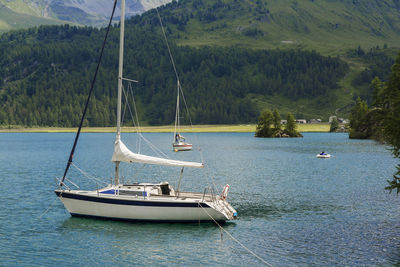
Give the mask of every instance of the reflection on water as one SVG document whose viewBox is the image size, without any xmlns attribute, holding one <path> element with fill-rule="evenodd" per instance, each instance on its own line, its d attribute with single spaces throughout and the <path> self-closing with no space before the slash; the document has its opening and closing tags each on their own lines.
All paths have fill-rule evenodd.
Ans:
<svg viewBox="0 0 400 267">
<path fill-rule="evenodd" d="M 349 140 L 346 134 L 306 134 L 300 139 L 255 139 L 252 133 L 206 133 L 198 135 L 197 145 L 201 145 L 207 168 L 203 170 L 186 170 L 181 189 L 203 192 L 208 183 L 206 176 L 213 177 L 220 191 L 227 182 L 231 185 L 228 199 L 238 212 L 239 218 L 234 223 L 226 223 L 223 227 L 255 253 L 275 266 L 386 266 L 400 263 L 400 217 L 399 210 L 400 198 L 395 194 L 389 194 L 384 188 L 394 172 L 396 163 L 385 146 L 368 140 Z M 43 214 L 54 200 L 55 177 L 62 175 L 73 139 L 73 134 L 0 134 L 0 252 L 1 264 L 7 266 L 55 265 L 74 266 L 108 265 L 205 266 L 260 266 L 261 262 L 232 240 L 215 225 L 207 223 L 178 224 L 134 223 L 70 217 L 58 199 L 45 214 Z M 75 155 L 75 164 L 95 177 L 103 177 L 107 184 L 113 175 L 114 169 L 110 161 L 114 134 L 83 134 Z M 149 166 L 140 167 L 132 165 L 123 169 L 123 175 L 127 180 L 148 182 L 175 181 L 179 178 L 179 170 Z M 176 154 L 171 151 L 169 134 L 158 133 L 145 135 L 170 157 L 186 160 L 199 161 L 199 154 L 195 151 Z M 95 187 L 73 168 L 70 177 L 84 188 Z M 330 159 L 318 159 L 314 156 L 321 151 L 325 151 L 335 156 Z M 134 134 L 126 134 L 127 143 L 135 148 Z M 195 139 L 188 133 L 187 138 Z"/>
</svg>

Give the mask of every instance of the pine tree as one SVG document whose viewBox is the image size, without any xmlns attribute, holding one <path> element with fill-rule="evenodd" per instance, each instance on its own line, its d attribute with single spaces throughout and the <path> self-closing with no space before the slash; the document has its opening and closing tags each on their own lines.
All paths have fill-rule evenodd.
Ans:
<svg viewBox="0 0 400 267">
<path fill-rule="evenodd" d="M 384 138 L 386 142 L 392 146 L 392 153 L 396 158 L 400 158 L 400 54 L 399 54 L 394 65 L 392 67 L 392 71 L 386 88 L 384 92 L 385 102 L 385 116 L 383 121 L 384 129 Z M 400 163 L 397 167 L 397 172 L 394 176 L 392 181 L 389 181 L 389 186 L 386 188 L 390 190 L 397 189 L 398 194 L 400 191 Z"/>
<path fill-rule="evenodd" d="M 339 127 L 339 123 L 336 117 L 334 117 L 330 125 L 330 132 L 335 132 L 337 131 Z"/>
<path fill-rule="evenodd" d="M 273 114 L 273 124 L 276 132 L 280 130 L 281 130 L 281 118 L 279 113 L 277 109 L 274 109 Z"/>
<path fill-rule="evenodd" d="M 263 111 L 259 117 L 258 122 L 256 129 L 255 136 L 258 137 L 272 137 L 274 131 L 271 127 L 274 121 L 274 117 L 272 113 L 269 109 L 267 109 Z"/>
<path fill-rule="evenodd" d="M 362 100 L 358 98 L 355 105 L 352 110 L 350 116 L 350 127 L 349 138 L 362 139 L 370 138 L 371 137 L 367 120 L 367 115 L 369 111 L 368 105 L 367 105 L 366 101 Z"/>
<path fill-rule="evenodd" d="M 298 132 L 296 130 L 296 124 L 295 119 L 292 113 L 289 112 L 287 115 L 287 123 L 285 129 L 285 131 L 289 136 L 294 137 L 298 135 Z"/>
</svg>

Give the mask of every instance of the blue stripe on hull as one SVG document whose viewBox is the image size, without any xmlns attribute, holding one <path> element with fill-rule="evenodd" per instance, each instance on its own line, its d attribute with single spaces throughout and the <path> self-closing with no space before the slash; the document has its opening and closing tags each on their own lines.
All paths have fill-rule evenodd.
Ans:
<svg viewBox="0 0 400 267">
<path fill-rule="evenodd" d="M 164 202 L 150 201 L 132 200 L 116 199 L 93 196 L 81 195 L 64 192 L 59 192 L 55 191 L 56 195 L 63 198 L 75 199 L 78 200 L 94 202 L 110 204 L 123 205 L 138 206 L 142 206 L 165 207 L 193 207 L 197 208 L 200 204 L 204 208 L 212 208 L 204 203 L 186 203 Z"/>
<path fill-rule="evenodd" d="M 74 217 L 87 218 L 95 219 L 108 220 L 118 221 L 137 222 L 145 222 L 164 223 L 196 223 L 200 222 L 213 223 L 213 221 L 211 220 L 162 220 L 156 220 L 136 219 L 127 219 L 123 218 L 105 217 L 99 216 L 85 215 L 73 213 L 69 213 Z M 225 221 L 218 221 L 220 220 L 216 221 L 220 224 L 223 224 L 227 222 Z"/>
</svg>

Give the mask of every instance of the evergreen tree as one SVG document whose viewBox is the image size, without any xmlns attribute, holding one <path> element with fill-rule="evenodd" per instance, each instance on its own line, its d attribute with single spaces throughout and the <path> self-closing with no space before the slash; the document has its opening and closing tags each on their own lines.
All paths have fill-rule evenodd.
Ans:
<svg viewBox="0 0 400 267">
<path fill-rule="evenodd" d="M 355 105 L 352 109 L 350 116 L 350 127 L 349 138 L 359 139 L 363 139 L 370 138 L 371 136 L 371 132 L 369 128 L 370 128 L 368 124 L 367 117 L 369 110 L 367 103 L 359 98 L 358 98 Z"/>
<path fill-rule="evenodd" d="M 277 109 L 274 109 L 273 114 L 273 123 L 275 130 L 276 131 L 282 130 L 281 129 L 281 118 L 279 113 Z"/>
<path fill-rule="evenodd" d="M 285 129 L 285 133 L 292 137 L 297 136 L 298 134 L 298 132 L 296 130 L 296 124 L 295 119 L 292 113 L 289 112 L 287 115 L 287 123 Z"/>
<path fill-rule="evenodd" d="M 366 102 L 361 100 L 358 98 L 355 106 L 353 107 L 350 118 L 351 119 L 350 126 L 351 127 L 349 137 L 352 138 L 369 138 L 377 140 L 381 140 L 392 146 L 392 153 L 396 158 L 400 158 L 400 53 L 392 67 L 388 82 L 384 83 L 377 78 L 373 79 L 371 83 L 371 87 L 373 94 L 373 99 L 372 108 L 369 108 Z M 385 189 L 396 190 L 398 194 L 400 191 L 400 163 L 397 167 L 397 172 L 393 175 L 393 179 Z"/>
<path fill-rule="evenodd" d="M 384 85 L 385 85 L 384 83 L 380 81 L 379 77 L 376 77 L 372 80 L 371 85 L 371 90 L 373 93 L 373 99 L 372 106 L 382 108 L 383 106 L 383 101 Z"/>
<path fill-rule="evenodd" d="M 385 114 L 383 122 L 384 130 L 384 138 L 386 142 L 392 146 L 392 153 L 396 158 L 400 158 L 400 54 L 399 54 L 394 65 L 392 67 L 392 71 L 388 82 L 384 92 L 385 106 Z M 397 167 L 397 172 L 394 176 L 392 181 L 389 181 L 389 186 L 386 188 L 390 190 L 396 189 L 398 194 L 400 191 L 400 163 Z"/>
<path fill-rule="evenodd" d="M 330 125 L 330 132 L 335 132 L 337 131 L 339 127 L 339 123 L 336 117 L 334 117 Z"/>
<path fill-rule="evenodd" d="M 258 137 L 272 137 L 274 132 L 274 129 L 270 127 L 272 126 L 274 122 L 274 117 L 272 113 L 269 109 L 267 109 L 263 111 L 259 117 L 258 122 L 256 129 L 255 136 Z"/>
</svg>

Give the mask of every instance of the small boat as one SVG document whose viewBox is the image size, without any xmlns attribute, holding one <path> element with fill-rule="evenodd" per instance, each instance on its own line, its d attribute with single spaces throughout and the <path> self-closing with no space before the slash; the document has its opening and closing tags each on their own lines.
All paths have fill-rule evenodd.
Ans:
<svg viewBox="0 0 400 267">
<path fill-rule="evenodd" d="M 186 142 L 184 137 L 180 134 L 180 95 L 181 89 L 180 84 L 178 79 L 177 89 L 178 87 L 177 94 L 176 114 L 175 118 L 174 139 L 174 141 L 172 145 L 175 152 L 192 150 L 192 144 Z"/>
<path fill-rule="evenodd" d="M 203 192 L 183 192 L 180 188 L 184 168 L 204 168 L 204 163 L 175 160 L 164 157 L 157 157 L 133 152 L 122 142 L 121 131 L 122 81 L 130 80 L 123 77 L 123 59 L 125 0 L 122 0 L 121 6 L 120 39 L 120 53 L 118 79 L 117 128 L 112 161 L 115 165 L 115 172 L 114 183 L 104 187 L 96 186 L 94 190 L 82 190 L 76 184 L 66 177 L 69 167 L 74 165 L 72 161 L 74 153 L 89 102 L 93 86 L 90 91 L 81 120 L 63 177 L 59 180 L 58 187 L 55 192 L 71 216 L 88 217 L 118 220 L 166 222 L 185 222 L 214 221 L 223 222 L 237 218 L 237 212 L 227 201 L 229 185 L 225 186 L 220 195 L 215 193 L 214 187 L 206 187 Z M 124 167 L 124 164 L 150 164 L 162 166 L 180 168 L 179 181 L 175 190 L 168 182 L 146 183 L 121 183 L 120 176 L 120 168 Z M 165 172 L 153 171 L 151 175 L 160 180 L 165 178 Z M 71 184 L 78 189 L 70 189 Z M 98 178 L 96 182 L 103 182 Z"/>
<path fill-rule="evenodd" d="M 185 138 L 178 133 L 176 133 L 175 136 L 175 140 L 173 144 L 173 148 L 175 152 L 182 151 L 187 151 L 192 149 L 192 144 L 190 144 L 185 142 Z"/>
<path fill-rule="evenodd" d="M 318 158 L 330 158 L 331 156 L 331 155 L 324 152 L 322 152 L 318 154 L 315 156 Z"/>
</svg>

